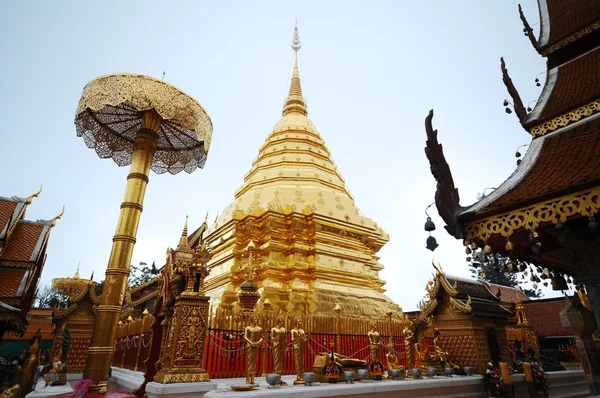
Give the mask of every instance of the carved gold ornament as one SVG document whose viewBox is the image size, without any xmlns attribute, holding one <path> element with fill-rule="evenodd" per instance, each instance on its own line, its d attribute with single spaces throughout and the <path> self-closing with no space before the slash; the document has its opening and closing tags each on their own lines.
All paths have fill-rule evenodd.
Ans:
<svg viewBox="0 0 600 398">
<path fill-rule="evenodd" d="M 542 136 L 561 127 L 563 127 L 580 120 L 593 114 L 600 111 L 600 100 L 596 100 L 581 107 L 548 121 L 533 127 L 530 132 L 533 138 L 534 137 Z"/>
<path fill-rule="evenodd" d="M 580 38 L 585 36 L 600 28 L 600 21 L 598 21 L 566 38 L 551 46 L 541 52 L 541 55 L 545 57 L 554 52 L 579 39 Z"/>
<path fill-rule="evenodd" d="M 564 222 L 570 217 L 576 215 L 591 217 L 595 215 L 600 208 L 600 186 L 591 189 L 568 195 L 552 200 L 486 218 L 467 225 L 465 231 L 467 242 L 476 239 L 487 241 L 493 234 L 508 237 L 518 230 L 522 228 L 532 231 L 542 223 L 549 222 L 553 223 Z"/>
<path fill-rule="evenodd" d="M 141 130 L 144 111 L 155 110 L 162 119 L 156 132 L 158 136 L 158 145 L 152 161 L 152 170 L 158 173 L 168 172 L 175 174 L 183 170 L 190 172 L 204 165 L 212 136 L 212 123 L 205 109 L 195 100 L 176 87 L 148 76 L 132 74 L 112 74 L 99 77 L 89 82 L 84 89 L 77 109 L 75 122 L 78 136 L 83 136 L 86 146 L 95 149 L 100 158 L 113 158 L 118 165 L 122 166 L 130 164 L 132 159 L 133 145 L 137 132 Z"/>
</svg>

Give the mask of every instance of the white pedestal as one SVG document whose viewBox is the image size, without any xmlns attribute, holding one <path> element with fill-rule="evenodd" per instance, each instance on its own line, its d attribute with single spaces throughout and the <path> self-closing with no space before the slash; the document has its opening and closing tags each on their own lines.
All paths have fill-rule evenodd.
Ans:
<svg viewBox="0 0 600 398">
<path fill-rule="evenodd" d="M 205 396 L 206 393 L 217 389 L 217 383 L 212 382 L 194 383 L 180 383 L 162 384 L 154 382 L 149 382 L 146 387 L 147 398 L 164 398 L 201 397 Z"/>
<path fill-rule="evenodd" d="M 60 386 L 51 386 L 45 387 L 45 383 L 44 380 L 40 380 L 36 385 L 35 391 L 32 392 L 26 395 L 26 398 L 45 398 L 52 395 L 67 393 L 75 391 L 68 383 L 64 385 Z"/>
</svg>

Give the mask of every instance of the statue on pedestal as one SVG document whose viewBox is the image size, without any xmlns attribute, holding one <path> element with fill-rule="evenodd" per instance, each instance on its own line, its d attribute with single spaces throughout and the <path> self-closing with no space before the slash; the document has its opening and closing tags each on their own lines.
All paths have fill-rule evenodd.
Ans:
<svg viewBox="0 0 600 398">
<path fill-rule="evenodd" d="M 256 375 L 257 369 L 258 350 L 263 341 L 262 333 L 262 329 L 257 325 L 258 317 L 254 314 L 251 318 L 251 324 L 245 328 L 244 334 L 244 338 L 246 342 L 245 354 L 246 364 L 246 384 L 254 385 L 255 383 L 254 379 Z"/>
<path fill-rule="evenodd" d="M 389 370 L 396 369 L 404 370 L 404 366 L 400 364 L 399 359 L 396 354 L 395 352 L 394 345 L 391 339 L 391 337 L 389 342 L 386 346 L 387 354 L 386 353 L 386 358 L 388 365 Z M 392 376 L 388 376 L 389 379 Z"/>
<path fill-rule="evenodd" d="M 414 334 L 408 326 L 403 329 L 405 352 L 407 363 L 408 370 L 414 368 L 414 354 L 413 350 L 414 348 L 413 344 Z"/>
<path fill-rule="evenodd" d="M 379 333 L 376 328 L 376 324 L 372 324 L 371 330 L 367 334 L 369 340 L 371 351 L 371 361 L 381 361 L 380 349 L 383 344 Z"/>
<path fill-rule="evenodd" d="M 296 321 L 296 327 L 291 330 L 291 337 L 293 345 L 294 353 L 295 370 L 298 378 L 294 382 L 294 384 L 304 384 L 303 376 L 304 366 L 304 349 L 305 345 L 308 340 L 308 337 L 305 332 L 302 328 L 302 322 L 300 318 Z"/>
<path fill-rule="evenodd" d="M 287 330 L 282 326 L 283 322 L 282 318 L 277 319 L 276 327 L 271 328 L 271 336 L 273 347 L 273 372 L 278 374 L 281 376 L 283 373 L 283 368 L 284 358 L 287 342 Z M 287 385 L 287 383 L 280 379 L 279 385 Z"/>
</svg>

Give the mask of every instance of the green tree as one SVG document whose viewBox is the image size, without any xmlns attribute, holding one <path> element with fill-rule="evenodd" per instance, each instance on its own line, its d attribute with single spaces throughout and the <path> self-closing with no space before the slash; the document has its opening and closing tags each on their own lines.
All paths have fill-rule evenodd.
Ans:
<svg viewBox="0 0 600 398">
<path fill-rule="evenodd" d="M 132 264 L 130 267 L 130 273 L 128 281 L 129 288 L 132 289 L 141 285 L 149 281 L 155 277 L 150 266 L 149 268 L 145 262 L 140 262 L 137 266 Z"/>
</svg>

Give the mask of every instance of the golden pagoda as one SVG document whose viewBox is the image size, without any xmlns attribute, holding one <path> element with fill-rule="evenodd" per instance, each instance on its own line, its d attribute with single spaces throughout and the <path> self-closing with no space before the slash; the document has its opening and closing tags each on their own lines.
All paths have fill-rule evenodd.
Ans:
<svg viewBox="0 0 600 398">
<path fill-rule="evenodd" d="M 295 52 L 293 75 L 281 118 L 263 144 L 242 185 L 235 194 L 235 199 L 217 218 L 215 224 L 210 227 L 204 240 L 211 248 L 214 255 L 209 264 L 211 272 L 206 282 L 206 289 L 212 304 L 227 308 L 239 306 L 237 294 L 242 283 L 251 278 L 258 284 L 261 297 L 258 306 L 268 299 L 273 309 L 304 314 L 334 314 L 335 304 L 341 304 L 347 314 L 384 316 L 390 306 L 400 310 L 385 294 L 379 272 L 384 266 L 378 262 L 377 253 L 389 239 L 381 227 L 361 213 L 331 157 L 330 152 L 309 116 L 302 92 L 298 66 L 299 34 L 295 27 L 292 47 Z"/>
</svg>

